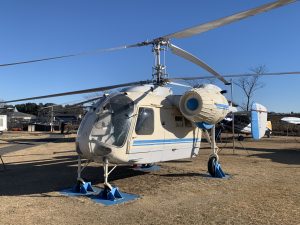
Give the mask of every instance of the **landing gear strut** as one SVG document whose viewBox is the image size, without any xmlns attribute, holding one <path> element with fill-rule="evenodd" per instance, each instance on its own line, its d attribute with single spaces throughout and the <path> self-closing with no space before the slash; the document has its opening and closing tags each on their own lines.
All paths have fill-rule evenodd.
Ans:
<svg viewBox="0 0 300 225">
<path fill-rule="evenodd" d="M 108 164 L 109 165 L 108 159 L 105 156 L 103 159 L 104 178 L 104 189 L 100 192 L 99 197 L 99 198 L 107 200 L 111 200 L 113 201 L 118 199 L 122 199 L 121 193 L 119 191 L 118 187 L 114 187 L 109 184 L 108 179 L 109 174 L 118 166 L 114 166 L 109 172 Z"/>
<path fill-rule="evenodd" d="M 83 178 L 81 176 L 82 171 L 87 167 L 90 161 L 87 161 L 83 167 L 80 155 L 78 155 L 78 161 L 77 176 L 77 180 L 76 184 L 73 188 L 73 192 L 79 193 L 86 194 L 89 192 L 94 192 L 94 191 L 91 185 L 91 182 L 85 182 Z"/>
<path fill-rule="evenodd" d="M 109 174 L 118 166 L 114 166 L 109 172 L 109 167 L 108 169 L 109 164 L 108 160 L 105 156 L 103 159 L 104 179 L 104 181 L 103 186 L 104 184 L 104 189 L 99 193 L 98 197 L 101 199 L 107 200 L 111 200 L 113 201 L 118 199 L 122 199 L 121 193 L 119 191 L 117 187 L 113 187 L 108 181 L 108 178 Z M 90 161 L 87 161 L 85 165 L 83 167 L 82 165 L 81 158 L 82 157 L 78 156 L 78 161 L 77 178 L 77 182 L 75 186 L 73 188 L 73 192 L 85 194 L 89 194 L 89 192 L 95 192 L 92 187 L 90 182 L 85 182 L 83 178 L 81 176 L 82 171 L 86 168 Z"/>
<path fill-rule="evenodd" d="M 218 153 L 219 153 L 219 149 L 216 145 L 215 136 L 215 126 L 213 126 L 213 128 L 211 130 L 211 137 L 209 141 L 211 145 L 212 154 L 209 156 L 208 165 L 208 170 L 209 174 L 213 177 L 221 178 L 225 177 L 225 173 L 222 171 L 221 166 L 219 162 L 219 158 Z M 209 137 L 208 132 L 206 130 L 206 133 L 209 139 Z"/>
</svg>

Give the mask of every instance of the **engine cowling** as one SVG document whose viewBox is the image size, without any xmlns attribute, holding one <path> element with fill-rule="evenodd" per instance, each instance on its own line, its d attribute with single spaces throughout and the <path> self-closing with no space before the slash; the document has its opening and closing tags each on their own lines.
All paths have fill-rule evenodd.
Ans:
<svg viewBox="0 0 300 225">
<path fill-rule="evenodd" d="M 180 99 L 179 106 L 181 113 L 188 119 L 196 123 L 200 122 L 204 122 L 210 124 L 215 124 L 219 122 L 225 118 L 229 111 L 229 107 L 227 99 L 221 94 L 221 89 L 215 85 L 209 84 L 198 88 L 194 88 L 182 95 Z"/>
</svg>

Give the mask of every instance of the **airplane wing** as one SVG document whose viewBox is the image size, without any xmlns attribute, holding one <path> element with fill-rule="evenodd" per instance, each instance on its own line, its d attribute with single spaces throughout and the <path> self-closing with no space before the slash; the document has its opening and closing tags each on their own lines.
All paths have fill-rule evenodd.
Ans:
<svg viewBox="0 0 300 225">
<path fill-rule="evenodd" d="M 298 125 L 300 125 L 300 118 L 298 117 L 283 117 L 281 120 L 288 123 Z"/>
</svg>

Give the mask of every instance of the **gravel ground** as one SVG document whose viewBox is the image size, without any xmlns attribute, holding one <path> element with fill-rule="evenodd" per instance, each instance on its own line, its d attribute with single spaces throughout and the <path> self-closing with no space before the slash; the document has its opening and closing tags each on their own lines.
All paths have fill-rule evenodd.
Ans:
<svg viewBox="0 0 300 225">
<path fill-rule="evenodd" d="M 138 200 L 119 205 L 107 207 L 96 203 L 85 197 L 67 197 L 60 195 L 58 191 L 72 186 L 76 178 L 76 155 L 74 151 L 74 144 L 68 140 L 43 144 L 15 152 L 3 155 L 8 170 L 0 172 L 0 224 L 137 224 L 300 224 L 300 138 L 273 137 L 259 142 L 253 142 L 248 139 L 242 143 L 246 150 L 238 143 L 234 155 L 232 149 L 232 144 L 227 144 L 220 154 L 221 163 L 224 170 L 231 175 L 231 179 L 214 179 L 207 176 L 206 167 L 209 151 L 208 145 L 204 142 L 198 158 L 161 163 L 161 170 L 154 172 L 147 172 L 135 171 L 128 167 L 119 167 L 111 174 L 110 181 L 125 192 L 137 194 L 142 197 Z M 82 175 L 96 186 L 101 187 L 103 171 L 99 164 L 91 164 Z"/>
</svg>

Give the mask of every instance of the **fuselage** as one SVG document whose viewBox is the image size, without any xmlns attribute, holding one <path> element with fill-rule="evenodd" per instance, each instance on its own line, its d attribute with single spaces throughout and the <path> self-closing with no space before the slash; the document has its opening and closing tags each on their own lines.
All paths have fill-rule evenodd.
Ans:
<svg viewBox="0 0 300 225">
<path fill-rule="evenodd" d="M 283 117 L 281 120 L 288 123 L 293 124 L 300 125 L 300 118 L 298 117 Z"/>
<path fill-rule="evenodd" d="M 151 163 L 192 157 L 197 155 L 200 147 L 201 135 L 201 130 L 184 117 L 174 102 L 175 97 L 170 89 L 165 87 L 155 87 L 151 85 L 132 87 L 102 98 L 87 112 L 79 128 L 76 143 L 77 153 L 83 157 L 95 161 L 102 162 L 103 157 L 107 157 L 110 162 L 120 164 L 128 164 Z"/>
</svg>

